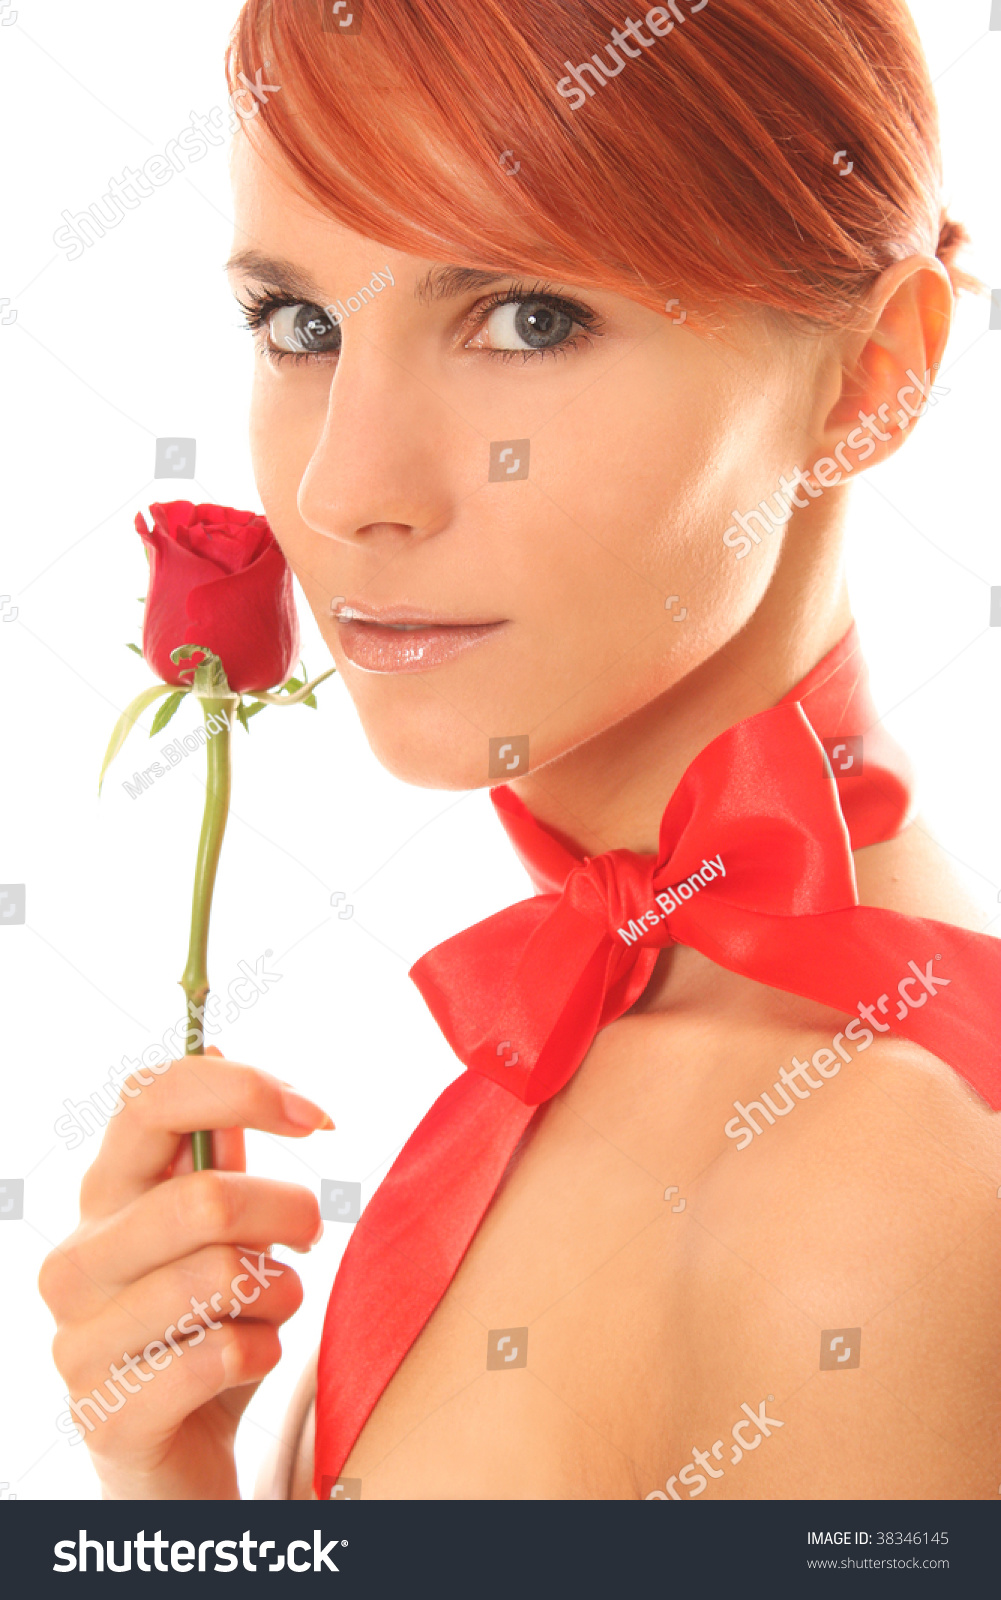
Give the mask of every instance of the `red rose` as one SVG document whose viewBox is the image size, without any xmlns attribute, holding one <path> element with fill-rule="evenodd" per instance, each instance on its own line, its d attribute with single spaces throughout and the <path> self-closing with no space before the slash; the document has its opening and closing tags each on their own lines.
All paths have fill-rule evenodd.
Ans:
<svg viewBox="0 0 1001 1600">
<path fill-rule="evenodd" d="M 139 513 L 135 525 L 149 554 L 150 572 L 143 631 L 143 655 L 152 669 L 164 682 L 190 688 L 192 676 L 182 677 L 183 669 L 197 663 L 197 658 L 179 665 L 169 660 L 172 651 L 185 644 L 205 646 L 220 658 L 231 688 L 236 692 L 269 690 L 286 682 L 299 652 L 299 626 L 293 598 L 291 572 L 265 518 L 252 513 L 213 505 L 176 501 L 151 506 L 152 530 Z"/>
</svg>

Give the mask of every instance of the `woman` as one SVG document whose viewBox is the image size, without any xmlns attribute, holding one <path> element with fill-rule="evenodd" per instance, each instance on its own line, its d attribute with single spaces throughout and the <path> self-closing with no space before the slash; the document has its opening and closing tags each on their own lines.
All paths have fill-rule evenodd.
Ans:
<svg viewBox="0 0 1001 1600">
<path fill-rule="evenodd" d="M 893 453 L 928 402 L 948 334 L 962 230 L 942 213 L 935 108 L 912 22 L 900 0 L 673 0 L 634 19 L 597 0 L 546 8 L 483 0 L 474 18 L 441 0 L 358 11 L 248 0 L 233 38 L 231 85 L 259 85 L 262 107 L 233 152 L 237 226 L 231 274 L 258 346 L 252 429 L 259 494 L 382 763 L 409 782 L 456 790 L 496 783 L 500 815 L 542 893 L 418 962 L 414 976 L 467 1070 L 431 1110 L 356 1228 L 330 1300 L 317 1379 L 306 1373 L 262 1494 L 383 1498 L 980 1498 L 996 1493 L 998 1227 L 1000 952 L 912 811 L 906 762 L 880 728 L 867 694 L 841 561 L 850 480 Z M 59 1322 L 55 1357 L 75 1396 L 87 1393 L 142 1324 L 167 1323 L 190 1298 L 210 1330 L 135 1403 L 86 1434 L 108 1496 L 234 1497 L 233 1433 L 250 1393 L 279 1359 L 278 1329 L 302 1299 L 296 1274 L 266 1262 L 254 1313 L 217 1326 L 207 1311 L 252 1250 L 316 1242 L 314 1197 L 243 1173 L 242 1127 L 293 1135 L 330 1124 L 326 1114 L 250 1067 L 220 1060 L 177 1065 L 114 1121 L 84 1186 L 81 1229 L 45 1265 L 42 1288 Z M 216 1173 L 190 1173 L 184 1132 L 216 1125 Z"/>
</svg>

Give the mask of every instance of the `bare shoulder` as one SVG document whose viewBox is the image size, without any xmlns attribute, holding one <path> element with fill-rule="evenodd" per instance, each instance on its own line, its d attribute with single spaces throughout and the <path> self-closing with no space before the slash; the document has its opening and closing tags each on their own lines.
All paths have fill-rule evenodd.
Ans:
<svg viewBox="0 0 1001 1600">
<path fill-rule="evenodd" d="M 634 1426 L 637 1490 L 687 1498 L 995 1498 L 1001 1483 L 1001 1367 L 996 1310 L 1001 1292 L 1001 1121 L 952 1067 L 889 1031 L 877 1012 L 852 1018 L 713 968 L 691 951 L 675 950 L 636 1011 L 608 1076 L 644 1108 L 640 1134 L 623 1127 L 619 1143 L 640 1153 L 646 1170 L 664 1174 L 672 1204 L 655 1234 L 660 1252 L 650 1263 L 663 1322 L 650 1325 L 651 1344 L 663 1358 L 656 1399 Z M 917 826 L 856 856 L 861 902 L 979 930 L 987 919 L 964 900 L 928 832 Z"/>
<path fill-rule="evenodd" d="M 712 1165 L 692 1195 L 691 1292 L 698 1314 L 687 1319 L 686 1334 L 697 1377 L 678 1425 L 693 1435 L 677 1456 L 691 1462 L 707 1431 L 739 1457 L 715 1481 L 694 1462 L 689 1485 L 704 1477 L 715 1498 L 977 1498 L 997 1495 L 1001 1472 L 997 1443 L 1001 1390 L 996 1311 L 1001 1285 L 1001 1121 L 950 1068 L 907 1041 L 879 1039 L 831 1076 L 794 1079 L 810 1098 L 772 1094 L 743 1102 L 759 1130 Z M 742 1452 L 727 1433 L 728 1418 L 741 1419 L 763 1403 L 776 1424 L 765 1431 L 747 1424 Z M 838 1059 L 822 1047 L 809 1060 Z"/>
</svg>

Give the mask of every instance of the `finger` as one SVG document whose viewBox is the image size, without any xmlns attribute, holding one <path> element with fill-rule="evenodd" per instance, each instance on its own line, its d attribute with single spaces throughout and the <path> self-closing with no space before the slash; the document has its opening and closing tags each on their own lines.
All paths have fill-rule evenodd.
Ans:
<svg viewBox="0 0 1001 1600">
<path fill-rule="evenodd" d="M 323 1228 L 316 1196 L 302 1186 L 235 1173 L 211 1170 L 174 1177 L 145 1192 L 120 1210 L 81 1231 L 54 1255 L 65 1264 L 67 1273 L 79 1275 L 106 1295 L 118 1295 L 127 1285 L 162 1266 L 214 1244 L 237 1244 L 262 1247 L 278 1242 L 306 1252 L 321 1237 Z M 70 1289 L 71 1276 L 60 1281 L 58 1263 L 50 1271 L 57 1290 Z M 82 1281 L 76 1292 L 86 1294 Z"/>
<path fill-rule="evenodd" d="M 210 1130 L 211 1160 L 210 1164 L 213 1168 L 237 1171 L 246 1171 L 246 1157 L 244 1133 L 240 1128 Z M 180 1137 L 177 1152 L 166 1176 L 174 1176 L 194 1170 L 191 1137 Z M 223 1060 L 221 1051 L 215 1045 L 207 1047 L 204 1053 Z"/>
<path fill-rule="evenodd" d="M 53 1359 L 69 1384 L 89 1388 L 109 1372 L 109 1362 L 138 1357 L 156 1341 L 172 1349 L 198 1333 L 196 1329 L 239 1319 L 265 1321 L 279 1327 L 300 1307 L 303 1296 L 302 1282 L 292 1267 L 263 1252 L 231 1246 L 210 1246 L 122 1288 L 111 1300 L 94 1289 L 74 1306 L 72 1320 L 61 1321 L 53 1343 Z M 156 1351 L 147 1361 L 158 1359 Z"/>
<path fill-rule="evenodd" d="M 333 1124 L 326 1112 L 264 1071 L 216 1057 L 199 1056 L 173 1061 L 166 1072 L 144 1084 L 126 1078 L 122 1085 L 124 1102 L 106 1130 L 98 1157 L 85 1175 L 81 1191 L 81 1213 L 85 1218 L 105 1216 L 125 1205 L 159 1181 L 180 1154 L 180 1136 L 201 1129 L 254 1128 L 291 1137 L 302 1137 L 317 1129 L 333 1129 Z"/>
<path fill-rule="evenodd" d="M 127 1381 L 116 1380 L 107 1366 L 81 1374 L 81 1381 L 68 1384 L 70 1395 L 80 1402 L 73 1415 L 96 1460 L 127 1457 L 132 1474 L 160 1466 L 165 1445 L 187 1417 L 226 1390 L 260 1382 L 280 1361 L 281 1347 L 277 1329 L 269 1323 L 236 1321 L 179 1345 L 180 1356 L 168 1349 L 156 1370 L 144 1362 L 124 1374 Z"/>
</svg>

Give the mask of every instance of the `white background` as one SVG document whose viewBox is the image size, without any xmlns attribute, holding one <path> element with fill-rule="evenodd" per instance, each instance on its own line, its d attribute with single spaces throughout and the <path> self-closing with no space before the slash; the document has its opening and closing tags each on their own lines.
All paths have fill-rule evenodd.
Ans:
<svg viewBox="0 0 1001 1600">
<path fill-rule="evenodd" d="M 124 1056 L 139 1053 L 179 1017 L 193 856 L 203 797 L 203 756 L 193 756 L 134 801 L 120 781 L 196 720 L 190 704 L 153 744 L 138 732 L 97 802 L 97 766 L 119 709 L 152 678 L 122 642 L 139 637 L 146 566 L 131 520 L 152 499 L 188 498 L 258 508 L 245 434 L 251 353 L 221 271 L 231 232 L 225 149 L 214 150 L 156 192 L 73 263 L 52 242 L 63 210 L 83 211 L 127 165 L 140 166 L 189 122 L 226 102 L 222 58 L 236 0 L 178 0 L 166 10 L 125 0 L 16 0 L 17 20 L 0 29 L 6 196 L 0 289 L 18 315 L 2 326 L 3 549 L 0 573 L 3 666 L 4 768 L 0 882 L 27 884 L 27 925 L 0 928 L 4 1044 L 0 1176 L 27 1179 L 24 1222 L 2 1224 L 0 1498 L 94 1497 L 99 1489 L 86 1452 L 54 1430 L 65 1392 L 50 1359 L 51 1320 L 34 1287 L 42 1256 L 75 1226 L 77 1190 L 98 1138 L 71 1153 L 52 1129 L 65 1097 L 83 1100 Z M 377 766 L 336 677 L 319 690 L 320 711 L 268 712 L 235 737 L 235 789 L 212 921 L 211 972 L 217 988 L 268 950 L 283 979 L 221 1037 L 224 1050 L 287 1078 L 330 1110 L 339 1131 L 293 1144 L 250 1134 L 252 1169 L 319 1188 L 320 1176 L 361 1181 L 366 1202 L 402 1141 L 458 1067 L 406 975 L 410 962 L 441 939 L 529 891 L 483 792 L 459 796 L 406 788 Z M 999 699 L 1001 628 L 989 629 L 989 586 L 999 585 L 996 388 L 1001 338 L 988 339 L 988 301 L 967 299 L 939 381 L 951 391 L 920 424 L 921 441 L 856 486 L 851 545 L 852 590 L 879 707 L 918 765 L 924 815 L 959 862 L 989 921 L 1000 912 Z M 1001 282 L 996 196 L 1001 32 L 988 32 L 991 0 L 913 0 L 941 103 L 949 200 L 976 238 L 968 263 L 988 284 Z M 285 1360 L 259 1391 L 239 1437 L 241 1481 L 247 1495 L 300 1369 L 317 1342 L 325 1299 L 350 1229 L 330 1221 L 322 1244 L 303 1262 L 307 1303 L 284 1332 Z M 197 438 L 196 481 L 153 482 L 154 439 L 167 434 Z M 329 660 L 303 604 L 305 663 L 315 675 Z M 356 912 L 341 920 L 329 900 L 341 890 Z"/>
</svg>

